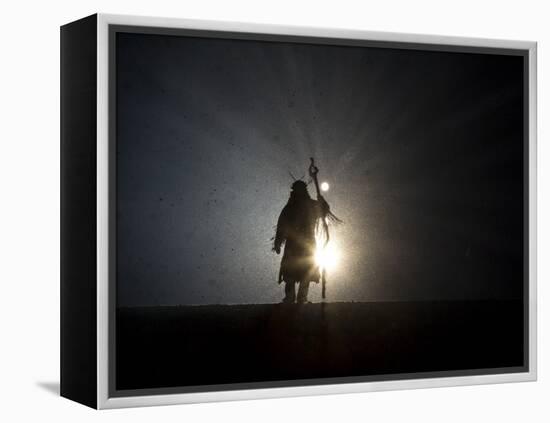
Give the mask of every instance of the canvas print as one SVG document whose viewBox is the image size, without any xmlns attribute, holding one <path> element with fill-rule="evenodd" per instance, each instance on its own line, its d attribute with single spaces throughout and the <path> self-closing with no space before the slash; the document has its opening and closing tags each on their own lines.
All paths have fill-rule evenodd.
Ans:
<svg viewBox="0 0 550 423">
<path fill-rule="evenodd" d="M 112 395 L 271 387 L 526 371 L 527 219 L 525 88 L 525 56 L 516 53 L 354 43 L 214 34 L 167 33 L 127 29 L 114 34 L 114 138 L 115 242 L 111 261 L 114 271 Z"/>
</svg>

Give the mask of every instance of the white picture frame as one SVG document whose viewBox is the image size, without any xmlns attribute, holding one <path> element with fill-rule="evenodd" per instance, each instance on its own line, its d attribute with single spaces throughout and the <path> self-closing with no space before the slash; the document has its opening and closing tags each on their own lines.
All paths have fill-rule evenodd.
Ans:
<svg viewBox="0 0 550 423">
<path fill-rule="evenodd" d="M 96 299 L 96 391 L 95 405 L 98 409 L 252 399 L 409 389 L 515 382 L 535 381 L 537 377 L 537 341 L 536 337 L 537 295 L 536 259 L 537 255 L 536 196 L 536 165 L 537 159 L 536 122 L 537 92 L 536 74 L 537 46 L 536 42 L 425 35 L 375 32 L 340 29 L 285 26 L 232 22 L 225 22 L 103 14 L 97 14 L 97 125 L 96 222 L 97 232 L 96 255 L 97 282 Z M 528 88 L 529 202 L 529 269 L 528 292 L 528 338 L 529 366 L 526 372 L 397 380 L 252 389 L 238 389 L 188 393 L 172 393 L 148 395 L 110 396 L 109 377 L 112 370 L 109 349 L 110 341 L 109 300 L 110 285 L 109 254 L 109 214 L 110 193 L 109 188 L 109 80 L 109 30 L 110 26 L 123 26 L 213 31 L 249 34 L 265 34 L 277 36 L 309 37 L 326 39 L 363 40 L 393 43 L 411 43 L 417 45 L 525 50 L 528 56 Z"/>
</svg>

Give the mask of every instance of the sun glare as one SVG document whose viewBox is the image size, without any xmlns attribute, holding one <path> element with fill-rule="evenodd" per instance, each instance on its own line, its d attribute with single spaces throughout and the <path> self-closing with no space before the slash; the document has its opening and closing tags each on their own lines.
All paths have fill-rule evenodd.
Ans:
<svg viewBox="0 0 550 423">
<path fill-rule="evenodd" d="M 337 248 L 333 243 L 329 242 L 327 246 L 323 247 L 321 244 L 317 244 L 315 255 L 315 259 L 317 264 L 323 269 L 330 270 L 334 269 L 337 265 L 340 259 L 340 254 Z"/>
<path fill-rule="evenodd" d="M 330 184 L 329 186 L 328 182 L 322 182 L 320 187 L 322 191 L 328 191 L 330 188 Z"/>
</svg>

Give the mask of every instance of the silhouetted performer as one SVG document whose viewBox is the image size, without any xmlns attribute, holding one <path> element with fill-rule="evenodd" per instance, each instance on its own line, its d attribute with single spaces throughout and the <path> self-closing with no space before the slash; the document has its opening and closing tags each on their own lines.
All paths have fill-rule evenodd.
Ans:
<svg viewBox="0 0 550 423">
<path fill-rule="evenodd" d="M 310 282 L 319 282 L 322 277 L 321 270 L 315 260 L 316 242 L 315 235 L 319 224 L 326 233 L 326 239 L 328 243 L 328 228 L 326 220 L 327 217 L 338 220 L 331 212 L 328 204 L 317 189 L 317 200 L 313 200 L 308 193 L 307 184 L 301 180 L 296 180 L 291 187 L 290 197 L 279 217 L 274 242 L 273 251 L 279 254 L 284 243 L 284 253 L 281 263 L 278 283 L 285 282 L 285 297 L 282 302 L 289 303 L 306 303 Z M 313 160 L 310 169 L 310 174 L 318 185 L 316 177 L 318 170 L 314 165 Z M 296 299 L 295 283 L 299 283 L 298 295 Z"/>
</svg>

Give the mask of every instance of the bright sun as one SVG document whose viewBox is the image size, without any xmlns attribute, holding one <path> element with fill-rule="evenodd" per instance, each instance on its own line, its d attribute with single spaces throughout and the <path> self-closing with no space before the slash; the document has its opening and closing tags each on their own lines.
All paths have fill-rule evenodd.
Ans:
<svg viewBox="0 0 550 423">
<path fill-rule="evenodd" d="M 329 244 L 323 248 L 323 245 L 318 243 L 316 248 L 315 257 L 316 263 L 323 269 L 331 270 L 336 267 L 340 259 L 340 254 L 337 248 L 333 243 L 329 242 Z"/>
<path fill-rule="evenodd" d="M 330 184 L 329 186 L 328 182 L 322 182 L 320 187 L 322 191 L 328 191 L 330 188 Z"/>
</svg>

